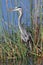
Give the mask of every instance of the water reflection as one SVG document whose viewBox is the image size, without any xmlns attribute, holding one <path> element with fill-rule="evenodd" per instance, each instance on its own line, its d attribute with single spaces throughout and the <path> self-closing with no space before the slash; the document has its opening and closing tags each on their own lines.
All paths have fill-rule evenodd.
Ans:
<svg viewBox="0 0 43 65">
<path fill-rule="evenodd" d="M 27 59 L 17 61 L 17 60 L 14 59 L 10 60 L 12 59 L 8 60 L 0 60 L 0 65 L 32 65 L 32 59 L 30 58 L 29 60 Z M 30 62 L 31 62 L 31 63 L 30 64 Z"/>
<path fill-rule="evenodd" d="M 29 59 L 19 60 L 18 62 L 17 60 L 13 59 L 12 60 L 10 59 L 10 60 L 0 60 L 0 65 L 37 65 L 37 63 L 36 64 L 33 63 L 33 59 L 32 58 L 28 58 Z M 40 65 L 43 65 L 43 62 Z M 43 60 L 42 60 L 43 61 Z"/>
</svg>

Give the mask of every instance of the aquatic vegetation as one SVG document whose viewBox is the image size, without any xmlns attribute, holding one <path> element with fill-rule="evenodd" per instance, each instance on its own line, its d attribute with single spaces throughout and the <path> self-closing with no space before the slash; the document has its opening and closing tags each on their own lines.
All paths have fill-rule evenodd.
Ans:
<svg viewBox="0 0 43 65">
<path fill-rule="evenodd" d="M 19 28 L 18 31 L 15 32 L 14 30 L 12 35 L 9 34 L 8 31 L 4 30 L 4 34 L 2 35 L 0 40 L 2 41 L 0 42 L 0 47 L 1 47 L 2 51 L 1 53 L 4 53 L 1 55 L 1 59 L 3 58 L 4 60 L 6 60 L 6 58 L 10 60 L 10 59 L 15 59 L 18 62 L 19 59 L 22 59 L 20 62 L 23 60 L 23 63 L 25 63 L 26 62 L 27 64 L 28 60 L 29 60 L 29 55 L 30 57 L 33 56 L 32 60 L 34 61 L 35 64 L 37 62 L 36 60 L 37 60 L 38 56 L 40 58 L 40 57 L 43 57 L 43 51 L 40 48 L 38 48 L 38 46 L 40 44 L 42 43 L 40 42 L 40 35 L 39 38 L 36 44 L 38 44 L 38 45 L 35 45 L 35 42 L 33 43 L 33 50 L 31 51 L 28 48 L 26 44 L 26 43 L 23 43 L 21 42 L 21 38 L 20 38 L 20 31 L 19 31 Z M 29 27 L 27 27 L 27 31 L 30 31 L 31 34 L 32 34 L 33 40 L 35 40 L 33 35 L 35 32 L 33 32 L 34 30 L 32 31 L 31 27 L 29 28 Z M 12 29 L 11 25 L 10 25 L 11 29 Z M 40 52 L 40 50 L 42 51 Z M 26 61 L 27 58 L 27 61 Z M 14 29 L 14 27 L 13 28 Z M 40 47 L 42 47 L 40 46 Z M 16 30 L 16 29 L 15 29 Z M 25 60 L 24 60 L 25 59 Z"/>
<path fill-rule="evenodd" d="M 6 64 L 11 64 L 11 65 L 28 65 L 29 64 L 29 65 L 41 65 L 41 63 L 43 63 L 43 25 L 42 25 L 42 19 L 43 19 L 43 16 L 42 17 L 43 13 L 42 13 L 42 9 L 40 8 L 40 13 L 39 13 L 39 17 L 37 17 L 37 15 L 38 13 L 37 12 L 38 11 L 38 8 L 37 9 L 35 9 L 34 10 L 32 9 L 32 1 L 31 1 L 31 25 L 29 27 L 27 25 L 26 30 L 27 32 L 30 33 L 32 37 L 32 40 L 33 42 L 30 43 L 31 45 L 30 46 L 32 50 L 30 50 L 30 48 L 29 48 L 29 43 L 28 44 L 26 42 L 24 42 L 21 40 L 21 33 L 20 33 L 19 27 L 16 28 L 16 27 L 15 28 L 13 24 L 9 23 L 7 21 L 5 21 L 4 16 L 2 17 L 2 21 L 4 23 L 5 26 L 8 26 L 9 29 L 7 30 L 3 27 L 3 34 L 0 35 L 0 60 L 1 62 L 6 62 L 6 64 L 5 64 L 6 65 Z M 7 15 L 8 19 L 9 19 L 9 12 L 7 12 L 8 17 Z M 38 21 L 37 20 L 39 19 L 40 22 L 38 23 Z M 11 29 L 11 32 L 9 31 Z M 8 1 L 8 0 L 5 1 Z M 8 2 L 7 3 L 8 4 Z M 13 22 L 13 20 L 12 21 Z M 12 9 L 11 9 L 12 10 Z M 13 16 L 14 17 L 14 16 Z M 8 20 L 9 21 L 9 20 Z M 4 22 L 3 21 L 4 21 Z M 25 32 L 24 32 L 25 33 Z"/>
</svg>

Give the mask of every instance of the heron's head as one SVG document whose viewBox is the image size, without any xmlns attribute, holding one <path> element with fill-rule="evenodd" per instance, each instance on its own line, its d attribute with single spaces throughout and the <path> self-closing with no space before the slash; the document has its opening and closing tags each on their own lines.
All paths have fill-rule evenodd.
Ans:
<svg viewBox="0 0 43 65">
<path fill-rule="evenodd" d="M 12 11 L 17 11 L 22 12 L 22 8 L 20 7 L 16 7 L 12 9 L 9 9 L 9 11 L 14 12 Z"/>
<path fill-rule="evenodd" d="M 22 15 L 22 8 L 20 7 L 16 7 L 12 9 L 9 9 L 10 12 L 15 12 L 13 11 L 18 12 L 20 13 L 20 18 Z"/>
</svg>

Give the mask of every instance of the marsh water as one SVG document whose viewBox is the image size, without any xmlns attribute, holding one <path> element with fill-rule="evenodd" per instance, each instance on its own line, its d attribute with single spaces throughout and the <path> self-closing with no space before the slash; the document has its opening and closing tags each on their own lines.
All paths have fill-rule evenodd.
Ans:
<svg viewBox="0 0 43 65">
<path fill-rule="evenodd" d="M 25 61 L 20 61 L 22 60 L 17 61 L 13 60 L 12 62 L 12 60 L 6 61 L 8 60 L 4 61 L 5 62 L 1 61 L 0 64 L 0 65 L 33 65 L 31 62 L 31 64 L 28 62 L 29 63 L 25 63 Z"/>
<path fill-rule="evenodd" d="M 0 65 L 43 65 L 43 61 L 41 64 L 36 64 L 38 63 L 34 64 L 31 58 L 27 61 L 23 60 L 15 61 L 15 59 L 11 60 L 12 59 L 8 60 L 2 60 L 4 61 L 0 60 Z M 27 59 L 26 58 L 26 60 L 27 60 Z"/>
<path fill-rule="evenodd" d="M 16 60 L 14 59 L 7 59 L 3 60 L 5 59 L 1 60 L 0 61 L 0 65 L 33 65 L 33 62 L 31 57 L 29 58 L 23 60 L 23 59 Z"/>
</svg>

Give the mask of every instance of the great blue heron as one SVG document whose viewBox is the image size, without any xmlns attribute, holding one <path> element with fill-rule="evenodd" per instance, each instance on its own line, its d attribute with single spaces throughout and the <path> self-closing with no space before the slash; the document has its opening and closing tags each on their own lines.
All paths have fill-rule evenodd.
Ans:
<svg viewBox="0 0 43 65">
<path fill-rule="evenodd" d="M 32 42 L 32 37 L 29 31 L 28 34 L 26 30 L 23 26 L 22 28 L 21 22 L 22 16 L 22 9 L 23 8 L 19 7 L 20 8 L 16 7 L 13 9 L 9 9 L 9 11 L 18 11 L 19 12 L 18 23 L 19 28 L 21 33 L 21 38 L 25 43 L 29 42 L 28 43 Z M 29 46 L 31 47 L 30 43 Z"/>
</svg>

